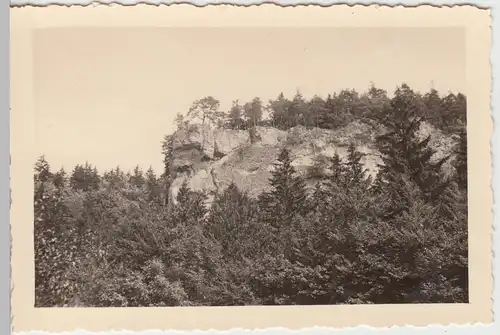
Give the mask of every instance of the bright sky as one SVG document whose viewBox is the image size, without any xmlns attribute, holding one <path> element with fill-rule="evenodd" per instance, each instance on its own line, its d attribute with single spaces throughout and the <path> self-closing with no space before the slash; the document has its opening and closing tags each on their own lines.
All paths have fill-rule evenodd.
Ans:
<svg viewBox="0 0 500 335">
<path fill-rule="evenodd" d="M 228 109 L 234 99 L 244 102 L 257 95 L 266 101 L 282 92 L 291 98 L 298 88 L 307 98 L 315 94 L 324 95 L 345 88 L 353 88 L 364 92 L 372 81 L 378 87 L 392 91 L 404 81 L 417 90 L 428 91 L 432 84 L 440 92 L 465 92 L 465 33 L 459 28 L 161 28 L 65 28 L 38 31 L 35 36 L 35 83 L 36 137 L 40 154 L 44 154 L 54 168 L 64 167 L 71 170 L 75 164 L 88 162 L 103 170 L 120 166 L 125 169 L 131 169 L 137 164 L 145 169 L 151 165 L 157 172 L 162 170 L 161 142 L 164 135 L 172 131 L 174 115 L 178 112 L 185 113 L 194 100 L 210 95 L 219 99 L 223 108 Z"/>
</svg>

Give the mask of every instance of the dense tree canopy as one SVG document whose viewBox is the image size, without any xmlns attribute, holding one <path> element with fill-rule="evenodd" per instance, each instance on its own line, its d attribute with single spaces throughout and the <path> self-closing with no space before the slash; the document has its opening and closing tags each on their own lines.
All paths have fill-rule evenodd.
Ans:
<svg viewBox="0 0 500 335">
<path fill-rule="evenodd" d="M 315 96 L 308 101 L 299 91 L 290 101 L 282 94 L 265 105 L 259 98 L 243 103 L 235 101 L 228 113 L 221 113 L 218 100 L 210 96 L 196 101 L 187 115 L 215 126 L 244 130 L 264 125 L 285 129 L 296 126 L 336 129 L 355 121 L 383 130 L 375 142 L 383 161 L 375 180 L 368 176 L 362 165 L 363 154 L 347 142 L 347 157 L 317 157 L 327 169 L 314 165 L 308 175 L 299 175 L 293 166 L 290 152 L 285 146 L 278 155 L 270 180 L 271 189 L 254 199 L 233 184 L 218 193 L 208 209 L 206 204 L 207 195 L 189 189 L 185 182 L 179 190 L 175 204 L 168 204 L 167 192 L 171 181 L 172 136 L 166 136 L 163 143 L 164 169 L 159 177 L 151 167 L 145 173 L 138 167 L 128 173 L 118 168 L 100 174 L 90 163 L 78 165 L 68 174 L 63 168 L 55 173 L 42 155 L 35 165 L 34 177 L 36 306 L 178 306 L 247 305 L 468 302 L 466 97 L 462 94 L 441 96 L 434 90 L 422 95 L 402 84 L 392 96 L 373 86 L 364 94 L 349 89 L 323 98 Z M 423 121 L 458 139 L 454 155 L 434 159 L 435 148 L 430 146 L 430 137 L 422 138 L 416 133 Z M 442 167 L 445 161 L 455 167 L 452 173 L 444 174 Z M 179 128 L 188 124 L 180 115 L 176 120 Z M 315 188 L 306 187 L 306 181 L 314 181 Z M 263 111 L 269 111 L 269 119 L 263 119 Z"/>
</svg>

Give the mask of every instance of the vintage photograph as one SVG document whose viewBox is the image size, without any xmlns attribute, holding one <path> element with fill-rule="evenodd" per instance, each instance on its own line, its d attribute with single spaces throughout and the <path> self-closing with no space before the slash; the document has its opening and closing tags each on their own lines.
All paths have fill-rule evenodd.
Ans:
<svg viewBox="0 0 500 335">
<path fill-rule="evenodd" d="M 31 34 L 32 115 L 32 148 L 22 162 L 31 169 L 30 183 L 32 202 L 33 308 L 62 307 L 66 310 L 97 307 L 179 307 L 183 308 L 244 307 L 403 305 L 469 305 L 477 278 L 470 270 L 478 271 L 491 252 L 488 238 L 489 212 L 478 207 L 478 202 L 489 208 L 489 147 L 471 150 L 471 145 L 489 145 L 489 128 L 477 126 L 489 118 L 488 89 L 470 87 L 470 32 L 455 24 L 439 26 L 414 25 L 409 21 L 408 26 L 299 26 L 281 25 L 157 26 L 71 26 L 34 29 Z M 486 229 L 484 235 L 474 233 L 475 229 Z"/>
<path fill-rule="evenodd" d="M 467 191 L 467 110 L 465 84 L 464 32 L 456 28 L 251 29 L 239 28 L 161 29 L 154 32 L 116 28 L 95 30 L 73 29 L 37 33 L 35 42 L 49 46 L 35 56 L 35 71 L 39 77 L 35 91 L 36 126 L 40 155 L 34 166 L 35 306 L 113 307 L 363 304 L 402 303 L 461 303 L 468 302 Z M 153 33 L 158 45 L 144 49 L 140 40 Z M 68 85 L 66 102 L 62 103 L 59 90 Z M 64 68 L 57 58 L 73 59 Z M 235 49 L 231 39 L 246 40 Z M 239 59 L 249 53 L 255 53 L 244 63 Z M 129 56 L 140 45 L 143 53 Z M 90 47 L 100 53 L 84 53 Z M 111 91 L 103 95 L 106 84 Z"/>
</svg>

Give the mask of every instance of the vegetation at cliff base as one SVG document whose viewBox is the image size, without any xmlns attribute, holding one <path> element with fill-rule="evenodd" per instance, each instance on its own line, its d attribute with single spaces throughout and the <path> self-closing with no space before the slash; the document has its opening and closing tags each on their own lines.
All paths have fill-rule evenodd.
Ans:
<svg viewBox="0 0 500 335">
<path fill-rule="evenodd" d="M 323 98 L 316 96 L 307 101 L 299 92 L 290 100 L 282 94 L 267 103 L 258 98 L 246 103 L 235 101 L 227 112 L 221 112 L 219 103 L 213 96 L 198 100 L 186 115 L 177 117 L 178 128 L 188 125 L 190 116 L 214 127 L 247 130 L 260 126 L 288 129 L 299 125 L 310 128 L 339 129 L 357 121 L 380 131 L 374 143 L 383 161 L 375 178 L 368 175 L 361 162 L 363 154 L 350 144 L 345 160 L 336 155 L 327 159 L 327 170 L 311 166 L 309 175 L 299 175 L 291 162 L 290 152 L 286 146 L 278 154 L 269 182 L 272 188 L 253 198 L 233 184 L 218 193 L 209 207 L 205 206 L 207 194 L 189 189 L 186 182 L 179 188 L 175 203 L 168 197 L 171 181 L 172 136 L 166 136 L 162 147 L 165 169 L 158 172 L 137 168 L 127 173 L 119 168 L 101 173 L 89 163 L 83 162 L 71 171 L 53 169 L 43 156 L 35 163 L 34 188 L 35 306 L 91 306 L 95 307 L 176 306 L 295 305 L 468 302 L 467 172 L 466 97 L 462 94 L 440 95 L 434 90 L 421 95 L 403 83 L 390 98 L 385 91 L 372 87 L 364 94 L 349 89 Z M 431 135 L 423 138 L 417 133 L 424 121 L 457 141 L 452 153 L 436 160 Z M 453 171 L 443 172 L 444 163 L 450 163 Z M 313 189 L 305 185 L 312 180 L 316 183 Z M 270 118 L 263 119 L 265 110 Z"/>
</svg>

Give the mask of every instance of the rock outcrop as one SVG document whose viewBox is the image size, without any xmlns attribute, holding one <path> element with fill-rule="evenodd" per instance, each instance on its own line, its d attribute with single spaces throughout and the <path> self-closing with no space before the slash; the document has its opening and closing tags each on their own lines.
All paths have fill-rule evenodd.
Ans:
<svg viewBox="0 0 500 335">
<path fill-rule="evenodd" d="M 342 159 L 346 157 L 348 143 L 355 143 L 359 151 L 364 153 L 363 163 L 369 174 L 376 175 L 381 160 L 378 152 L 373 146 L 375 137 L 380 131 L 368 125 L 355 122 L 344 128 L 337 130 L 328 130 L 316 128 L 310 129 L 300 126 L 285 131 L 267 127 L 256 127 L 252 141 L 248 130 L 213 129 L 206 125 L 193 124 L 175 133 L 173 137 L 172 148 L 171 175 L 174 178 L 170 188 L 169 197 L 174 200 L 181 185 L 186 180 L 190 189 L 207 192 L 210 201 L 216 193 L 224 189 L 233 182 L 251 196 L 257 196 L 270 187 L 269 182 L 273 165 L 283 147 L 287 147 L 290 151 L 297 172 L 303 174 L 319 159 L 332 156 L 337 152 Z M 433 144 L 438 148 L 437 159 L 450 151 L 455 141 L 440 134 L 434 136 L 437 130 L 427 125 L 421 130 L 422 136 L 433 131 Z"/>
</svg>

